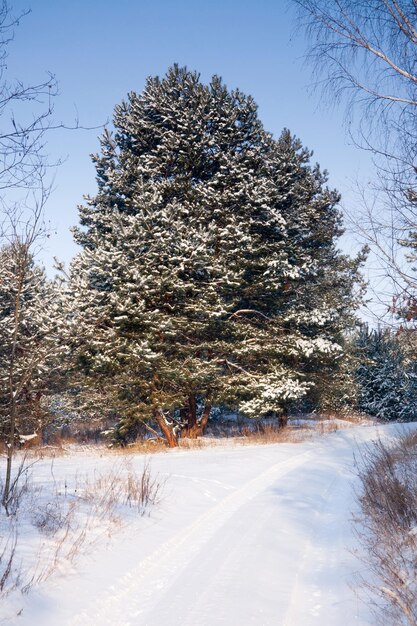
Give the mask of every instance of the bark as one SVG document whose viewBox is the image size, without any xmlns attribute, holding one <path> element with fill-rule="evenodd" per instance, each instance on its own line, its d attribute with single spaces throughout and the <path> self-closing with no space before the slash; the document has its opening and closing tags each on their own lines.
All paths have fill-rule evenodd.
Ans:
<svg viewBox="0 0 417 626">
<path fill-rule="evenodd" d="M 189 421 L 188 426 L 183 433 L 183 437 L 194 439 L 198 437 L 203 435 L 204 429 L 206 425 L 209 418 L 212 406 L 211 404 L 206 404 L 203 411 L 201 417 L 197 420 L 196 410 L 195 406 L 195 419 L 191 426 Z"/>
<path fill-rule="evenodd" d="M 154 410 L 154 417 L 160 428 L 167 442 L 168 448 L 174 448 L 178 446 L 178 438 L 174 430 L 174 424 L 168 422 L 165 418 L 161 409 L 158 408 Z"/>
<path fill-rule="evenodd" d="M 279 415 L 278 422 L 279 428 L 284 428 L 287 426 L 288 422 L 288 412 L 285 408 L 282 413 Z"/>
<path fill-rule="evenodd" d="M 181 436 L 184 438 L 194 438 L 199 435 L 193 435 L 194 431 L 195 431 L 198 424 L 197 415 L 197 403 L 195 395 L 190 394 L 188 398 L 187 406 L 183 407 L 180 412 L 181 417 L 181 421 L 184 426 L 181 432 Z"/>
<path fill-rule="evenodd" d="M 204 408 L 203 414 L 202 415 L 200 419 L 200 423 L 201 433 L 202 433 L 207 423 L 211 413 L 212 405 L 209 403 L 207 403 Z"/>
<path fill-rule="evenodd" d="M 17 286 L 14 305 L 14 326 L 13 331 L 9 372 L 9 387 L 10 409 L 10 427 L 7 444 L 7 457 L 5 483 L 3 492 L 2 503 L 8 516 L 8 506 L 10 497 L 11 475 L 12 465 L 15 445 L 16 413 L 17 408 L 16 403 L 15 370 L 16 353 L 20 326 L 20 308 L 24 277 L 27 266 L 27 254 L 25 253 L 23 260 L 19 265 L 19 270 Z"/>
<path fill-rule="evenodd" d="M 7 446 L 7 451 L 6 472 L 5 483 L 3 492 L 2 505 L 4 506 L 7 516 L 8 514 L 8 507 L 10 496 L 11 474 L 15 443 L 16 410 L 16 404 L 14 396 L 11 401 L 10 414 L 10 428 Z"/>
<path fill-rule="evenodd" d="M 190 394 L 186 405 L 180 409 L 180 421 L 183 426 L 182 431 L 182 436 L 187 437 L 187 433 L 193 429 L 197 423 L 197 401 L 195 395 Z"/>
<path fill-rule="evenodd" d="M 188 405 L 189 409 L 188 414 L 188 428 L 191 430 L 196 426 L 197 422 L 197 403 L 196 396 L 194 395 L 190 395 L 188 399 Z"/>
</svg>

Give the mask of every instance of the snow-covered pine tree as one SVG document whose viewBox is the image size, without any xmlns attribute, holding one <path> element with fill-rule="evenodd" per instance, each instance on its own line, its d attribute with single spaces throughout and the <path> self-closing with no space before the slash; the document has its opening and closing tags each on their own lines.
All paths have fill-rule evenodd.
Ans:
<svg viewBox="0 0 417 626">
<path fill-rule="evenodd" d="M 242 308 L 251 307 L 272 318 L 278 337 L 270 336 L 276 350 L 266 366 L 282 364 L 287 368 L 287 374 L 277 376 L 287 385 L 286 379 L 305 382 L 305 394 L 291 393 L 291 387 L 286 387 L 288 395 L 283 394 L 279 400 L 279 411 L 270 406 L 269 412 L 285 414 L 301 395 L 313 408 L 321 408 L 324 394 L 328 405 L 330 398 L 329 384 L 333 384 L 342 374 L 342 362 L 345 357 L 346 332 L 357 324 L 355 312 L 361 300 L 363 289 L 359 268 L 366 254 L 365 249 L 353 260 L 339 252 L 337 242 L 342 233 L 341 215 L 337 207 L 340 198 L 338 193 L 326 187 L 327 173 L 321 171 L 318 165 L 310 166 L 312 154 L 285 129 L 273 146 L 270 174 L 273 178 L 276 191 L 276 209 L 285 221 L 285 257 L 281 256 L 278 262 L 279 271 L 283 272 L 283 257 L 291 265 L 277 281 L 269 283 L 271 264 L 277 264 L 277 249 L 273 237 L 266 236 L 265 249 L 256 278 L 249 285 L 249 299 L 241 304 Z M 245 412 L 253 416 L 264 414 L 270 389 L 266 386 L 263 394 L 251 389 L 251 381 L 242 377 L 243 386 L 251 396 L 248 404 L 241 405 Z M 234 343 L 238 351 L 245 344 L 242 338 Z M 258 342 L 266 353 L 266 337 Z"/>
<path fill-rule="evenodd" d="M 407 421 L 417 418 L 417 382 L 415 362 L 408 362 L 405 356 L 403 347 L 399 338 L 388 329 L 370 330 L 364 326 L 358 335 L 356 342 L 356 348 L 360 363 L 356 371 L 359 390 L 358 407 L 361 411 L 384 420 L 392 420 Z"/>
<path fill-rule="evenodd" d="M 39 434 L 46 413 L 42 403 L 43 397 L 51 392 L 51 383 L 55 374 L 56 359 L 61 350 L 59 343 L 59 328 L 62 317 L 59 302 L 53 284 L 48 281 L 43 270 L 34 263 L 30 244 L 16 235 L 8 244 L 0 248 L 0 433 L 2 441 L 6 443 L 7 461 L 6 478 L 2 498 L 3 505 L 7 508 L 10 489 L 11 468 L 14 446 L 19 439 Z"/>
<path fill-rule="evenodd" d="M 75 230 L 76 241 L 84 248 L 72 264 L 70 288 L 73 294 L 74 319 L 73 352 L 84 373 L 86 386 L 106 394 L 105 404 L 120 412 L 122 432 L 136 420 L 153 416 L 171 445 L 175 445 L 178 433 L 200 434 L 213 404 L 221 402 L 254 417 L 272 413 L 282 414 L 290 402 L 306 394 L 313 383 L 308 366 L 332 361 L 342 353 L 338 338 L 355 303 L 354 287 L 359 260 L 350 261 L 338 253 L 334 243 L 341 230 L 336 195 L 325 188 L 325 175 L 309 165 L 310 154 L 286 130 L 277 142 L 262 127 L 254 100 L 237 90 L 229 92 L 218 76 L 205 86 L 196 73 L 173 66 L 163 79 L 149 78 L 143 94 L 130 93 L 127 101 L 115 107 L 114 132 L 106 131 L 101 139 L 101 153 L 93 157 L 97 173 L 98 193 L 80 208 L 81 227 Z"/>
</svg>

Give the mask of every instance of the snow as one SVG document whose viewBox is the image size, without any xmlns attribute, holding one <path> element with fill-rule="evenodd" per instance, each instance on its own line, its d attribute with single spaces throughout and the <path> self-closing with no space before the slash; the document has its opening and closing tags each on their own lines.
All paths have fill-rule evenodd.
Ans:
<svg viewBox="0 0 417 626">
<path fill-rule="evenodd" d="M 36 432 L 29 435 L 20 435 L 19 438 L 20 443 L 27 443 L 34 440 L 38 437 L 38 432 L 37 434 Z"/>
<path fill-rule="evenodd" d="M 15 614 L 21 610 L 21 615 L 1 622 L 23 626 L 198 626 L 231 625 L 334 626 L 338 624 L 369 626 L 374 623 L 366 605 L 362 604 L 354 590 L 355 573 L 364 566 L 353 553 L 356 547 L 351 521 L 355 508 L 353 455 L 357 448 L 377 438 L 395 435 L 395 427 L 360 427 L 346 429 L 297 444 L 281 444 L 215 447 L 192 450 L 176 450 L 150 456 L 152 474 L 166 481 L 161 502 L 149 510 L 149 517 L 131 516 L 107 538 L 102 538 L 82 554 L 75 565 L 59 568 L 51 577 L 25 596 L 16 593 L 9 598 Z M 49 459 L 41 460 L 34 468 L 38 481 L 70 482 L 74 475 L 108 471 L 115 462 L 115 454 L 73 453 L 69 456 L 55 459 L 52 479 Z M 129 461 L 139 472 L 147 460 L 142 456 L 130 454 Z M 0 618 L 6 618 L 4 607 L 0 608 Z"/>
</svg>

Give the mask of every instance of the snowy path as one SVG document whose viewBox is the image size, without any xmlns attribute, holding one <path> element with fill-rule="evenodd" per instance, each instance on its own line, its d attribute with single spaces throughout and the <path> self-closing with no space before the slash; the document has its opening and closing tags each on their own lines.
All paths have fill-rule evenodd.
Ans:
<svg viewBox="0 0 417 626">
<path fill-rule="evenodd" d="M 26 626 L 210 626 L 218 625 L 239 626 L 307 626 L 368 625 L 373 624 L 349 585 L 361 565 L 349 550 L 354 544 L 350 521 L 354 505 L 352 486 L 354 479 L 352 455 L 357 446 L 376 437 L 375 428 L 352 428 L 317 440 L 299 444 L 218 448 L 155 455 L 152 460 L 153 471 L 168 477 L 165 499 L 149 519 L 139 521 L 114 537 L 105 549 L 83 558 L 76 571 L 66 578 L 57 576 L 49 580 L 39 592 L 31 594 L 17 623 Z"/>
</svg>

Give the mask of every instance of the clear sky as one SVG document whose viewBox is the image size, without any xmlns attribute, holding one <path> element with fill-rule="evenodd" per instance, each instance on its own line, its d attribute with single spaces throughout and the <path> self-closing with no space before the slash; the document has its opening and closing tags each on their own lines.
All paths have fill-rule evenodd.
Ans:
<svg viewBox="0 0 417 626">
<path fill-rule="evenodd" d="M 32 82 L 43 79 L 47 70 L 53 72 L 59 81 L 60 93 L 55 105 L 55 119 L 71 125 L 77 116 L 83 126 L 97 126 L 111 119 L 113 107 L 131 91 L 142 91 L 146 76 L 163 74 L 175 62 L 200 72 L 203 80 L 208 81 L 213 74 L 220 74 L 230 88 L 237 87 L 253 96 L 259 105 L 259 115 L 267 130 L 277 135 L 286 126 L 314 151 L 314 157 L 330 174 L 330 184 L 342 192 L 346 205 L 353 211 L 356 200 L 352 189 L 356 179 L 366 180 L 372 173 L 369 157 L 351 146 L 343 125 L 344 109 L 328 107 L 311 88 L 313 80 L 310 67 L 302 60 L 307 49 L 304 34 L 298 25 L 294 8 L 289 0 L 128 0 L 27 0 L 11 0 L 14 13 L 30 7 L 31 13 L 21 21 L 9 50 L 8 68 L 11 75 Z M 96 187 L 94 170 L 89 155 L 98 150 L 98 130 L 54 131 L 47 140 L 51 159 L 64 158 L 64 163 L 56 173 L 53 193 L 48 203 L 46 212 L 54 233 L 48 241 L 42 260 L 51 269 L 53 255 L 68 262 L 76 251 L 69 228 L 78 222 L 77 207 L 86 193 L 94 193 Z M 343 244 L 349 248 L 349 239 Z"/>
</svg>

